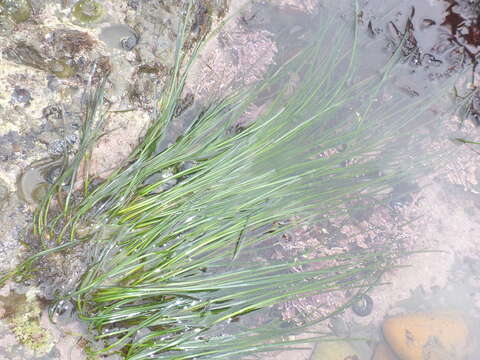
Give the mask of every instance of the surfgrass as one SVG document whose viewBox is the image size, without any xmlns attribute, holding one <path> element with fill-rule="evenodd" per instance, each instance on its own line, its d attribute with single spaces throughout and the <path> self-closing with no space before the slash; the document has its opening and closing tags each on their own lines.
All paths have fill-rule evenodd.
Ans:
<svg viewBox="0 0 480 360">
<path fill-rule="evenodd" d="M 378 283 L 384 271 L 394 266 L 399 253 L 387 247 L 328 256 L 312 257 L 319 249 L 281 261 L 272 259 L 272 249 L 286 231 L 324 216 L 338 216 L 365 198 L 378 199 L 389 184 L 400 179 L 415 166 L 398 146 L 414 141 L 414 129 L 426 106 L 425 100 L 399 99 L 378 103 L 377 98 L 395 62 L 394 56 L 379 75 L 361 79 L 355 71 L 359 52 L 356 26 L 341 23 L 334 17 L 323 14 L 310 45 L 275 68 L 262 82 L 213 101 L 192 117 L 187 129 L 171 146 L 161 148 L 170 125 L 176 121 L 175 113 L 189 70 L 202 46 L 184 52 L 188 20 L 179 31 L 176 61 L 169 84 L 159 100 L 158 115 L 142 141 L 124 165 L 97 186 L 92 186 L 90 178 L 78 174 L 79 165 L 88 159 L 94 143 L 100 137 L 108 110 L 103 104 L 104 82 L 93 91 L 88 101 L 80 149 L 50 190 L 35 216 L 35 233 L 39 250 L 8 276 L 30 272 L 37 260 L 51 253 L 87 244 L 90 262 L 75 290 L 58 298 L 75 300 L 77 313 L 87 323 L 101 345 L 97 354 L 118 353 L 125 359 L 227 359 L 297 345 L 318 339 L 315 335 L 306 340 L 292 340 L 287 337 L 305 331 L 307 327 L 286 326 L 281 320 L 266 316 L 265 311 L 298 296 L 352 289 L 352 297 L 321 319 L 310 319 L 310 325 L 341 311 L 357 296 Z M 253 106 L 262 110 L 244 126 L 246 113 Z M 300 80 L 296 85 L 289 81 L 294 73 Z M 79 181 L 83 181 L 82 192 L 74 191 Z"/>
</svg>

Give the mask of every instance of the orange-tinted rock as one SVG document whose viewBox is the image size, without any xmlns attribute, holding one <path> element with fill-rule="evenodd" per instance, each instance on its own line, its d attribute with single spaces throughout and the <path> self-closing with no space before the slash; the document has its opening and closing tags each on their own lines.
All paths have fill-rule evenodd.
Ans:
<svg viewBox="0 0 480 360">
<path fill-rule="evenodd" d="M 394 317 L 386 320 L 383 325 L 383 331 L 385 338 L 398 357 L 402 360 L 460 360 L 465 357 L 467 350 L 467 344 L 469 331 L 466 322 L 459 314 L 453 313 L 417 313 Z"/>
</svg>

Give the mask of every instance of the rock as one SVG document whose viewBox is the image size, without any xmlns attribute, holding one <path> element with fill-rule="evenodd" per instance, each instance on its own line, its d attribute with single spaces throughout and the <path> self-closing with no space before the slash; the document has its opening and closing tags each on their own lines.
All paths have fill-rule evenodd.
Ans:
<svg viewBox="0 0 480 360">
<path fill-rule="evenodd" d="M 373 354 L 372 360 L 398 360 L 398 358 L 394 353 L 390 347 L 386 344 L 382 342 L 382 343 L 377 344 L 374 351 L 374 356 Z"/>
<path fill-rule="evenodd" d="M 6 319 L 12 332 L 15 336 L 18 342 L 24 345 L 34 352 L 35 356 L 43 356 L 50 352 L 54 345 L 52 339 L 50 332 L 43 328 L 39 323 L 41 312 L 41 304 L 31 288 L 26 294 L 18 294 L 14 292 L 10 293 L 7 297 L 0 297 L 0 300 L 3 305 L 3 315 Z"/>
<path fill-rule="evenodd" d="M 13 92 L 11 96 L 11 102 L 14 104 L 20 104 L 24 106 L 29 106 L 31 102 L 32 98 L 30 92 L 26 89 L 21 88 L 19 87 L 15 87 Z"/>
<path fill-rule="evenodd" d="M 9 191 L 8 186 L 0 177 L 0 211 L 7 202 L 9 197 Z"/>
<path fill-rule="evenodd" d="M 363 359 L 351 345 L 347 342 L 342 340 L 336 341 L 325 341 L 317 343 L 313 355 L 311 359 L 314 360 L 357 360 Z"/>
<path fill-rule="evenodd" d="M 66 29 L 56 29 L 47 35 L 48 42 L 53 48 L 55 54 L 61 54 L 69 58 L 72 58 L 82 52 L 90 52 L 93 48 L 95 41 L 88 33 L 76 30 Z"/>
<path fill-rule="evenodd" d="M 43 200 L 47 195 L 49 187 L 49 185 L 45 183 L 41 183 L 34 188 L 31 194 L 31 197 L 34 203 L 37 205 L 41 204 Z"/>
<path fill-rule="evenodd" d="M 138 41 L 138 37 L 135 35 L 131 35 L 127 37 L 122 39 L 121 42 L 121 46 L 123 50 L 130 51 L 137 45 Z"/>
<path fill-rule="evenodd" d="M 51 61 L 48 65 L 47 70 L 56 76 L 61 79 L 65 79 L 69 78 L 73 76 L 77 73 L 79 69 L 77 65 L 68 59 L 66 58 L 61 58 Z"/>
<path fill-rule="evenodd" d="M 62 127 L 63 125 L 63 111 L 61 105 L 53 104 L 46 107 L 42 110 L 42 114 L 45 119 L 53 126 L 57 128 Z"/>
<path fill-rule="evenodd" d="M 63 156 L 69 149 L 71 145 L 71 141 L 69 136 L 69 139 L 63 139 L 59 138 L 52 141 L 48 143 L 47 150 L 48 153 L 51 158 L 56 159 Z"/>
<path fill-rule="evenodd" d="M 29 19 L 32 14 L 32 8 L 29 0 L 0 0 L 0 5 L 4 12 L 16 23 L 20 23 L 25 21 Z"/>
<path fill-rule="evenodd" d="M 20 41 L 13 47 L 8 47 L 2 52 L 6 59 L 13 62 L 38 69 L 43 69 L 47 66 L 44 58 L 37 46 L 32 44 L 28 44 L 24 41 Z"/>
<path fill-rule="evenodd" d="M 460 360 L 465 357 L 467 350 L 467 342 L 469 331 L 466 322 L 459 314 L 453 313 L 416 313 L 391 318 L 386 320 L 383 325 L 383 333 L 385 338 L 398 357 L 402 360 Z"/>
</svg>

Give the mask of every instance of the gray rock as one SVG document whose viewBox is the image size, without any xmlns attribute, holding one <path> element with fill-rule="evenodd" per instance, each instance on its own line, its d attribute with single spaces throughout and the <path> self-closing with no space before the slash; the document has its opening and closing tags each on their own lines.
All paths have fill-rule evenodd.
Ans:
<svg viewBox="0 0 480 360">
<path fill-rule="evenodd" d="M 11 96 L 11 102 L 14 103 L 21 104 L 24 106 L 29 106 L 31 102 L 32 98 L 31 94 L 28 90 L 23 88 L 15 87 L 13 92 Z"/>
</svg>

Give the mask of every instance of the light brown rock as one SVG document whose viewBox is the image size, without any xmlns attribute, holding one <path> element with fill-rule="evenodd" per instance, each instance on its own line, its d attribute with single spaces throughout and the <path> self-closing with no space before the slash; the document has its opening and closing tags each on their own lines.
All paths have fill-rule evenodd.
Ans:
<svg viewBox="0 0 480 360">
<path fill-rule="evenodd" d="M 456 313 L 416 313 L 391 318 L 386 320 L 383 325 L 383 331 L 385 338 L 391 347 L 401 360 L 460 360 L 465 358 L 467 351 L 467 345 L 469 333 L 468 327 L 462 316 Z"/>
</svg>

